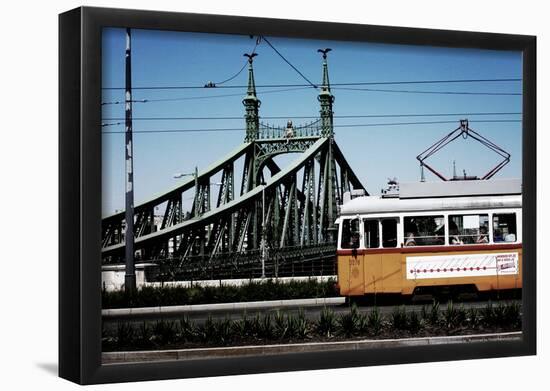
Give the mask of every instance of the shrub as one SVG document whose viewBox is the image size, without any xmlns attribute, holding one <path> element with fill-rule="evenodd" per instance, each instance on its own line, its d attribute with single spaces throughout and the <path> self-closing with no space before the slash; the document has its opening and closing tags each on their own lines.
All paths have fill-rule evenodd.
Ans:
<svg viewBox="0 0 550 391">
<path fill-rule="evenodd" d="M 265 300 L 275 300 L 339 296 L 335 286 L 336 281 L 332 278 L 325 281 L 319 281 L 315 279 L 309 279 L 305 281 L 296 281 L 282 282 L 269 279 L 262 281 L 251 281 L 247 284 L 240 286 L 223 285 L 219 286 L 200 286 L 196 285 L 188 287 L 174 286 L 167 286 L 155 287 L 145 286 L 134 292 L 116 291 L 110 291 L 102 290 L 102 305 L 103 309 L 112 308 L 125 308 L 159 306 L 191 304 L 200 304 Z"/>
<path fill-rule="evenodd" d="M 351 308 L 349 313 L 344 314 L 340 315 L 338 322 L 340 329 L 340 333 L 347 337 L 351 336 L 358 331 L 359 321 L 359 314 L 357 308 L 354 303 Z"/>
<path fill-rule="evenodd" d="M 521 307 L 519 303 L 514 302 L 505 304 L 501 302 L 494 306 L 490 301 L 482 310 L 483 324 L 487 326 L 500 327 L 511 327 L 516 328 L 521 326 Z"/>
<path fill-rule="evenodd" d="M 274 318 L 274 328 L 273 326 L 275 338 L 282 339 L 286 337 L 288 333 L 288 325 L 287 320 L 284 315 L 279 311 L 277 311 Z"/>
<path fill-rule="evenodd" d="M 300 339 L 304 339 L 308 338 L 311 330 L 310 329 L 310 325 L 302 309 L 300 309 L 298 314 L 295 318 L 295 337 L 299 338 Z"/>
<path fill-rule="evenodd" d="M 521 316 L 521 304 L 517 302 L 512 302 L 505 306 L 504 321 L 504 325 L 516 328 L 522 327 L 521 326 L 522 321 Z"/>
<path fill-rule="evenodd" d="M 503 311 L 503 309 L 499 304 L 496 308 L 490 300 L 486 306 L 482 308 L 481 312 L 482 316 L 482 322 L 484 325 L 490 327 L 499 325 L 499 319 Z"/>
<path fill-rule="evenodd" d="M 316 329 L 318 333 L 324 336 L 329 338 L 333 336 L 336 330 L 337 326 L 336 318 L 333 310 L 329 308 L 324 307 L 321 312 L 319 318 L 316 325 Z"/>
<path fill-rule="evenodd" d="M 421 314 L 422 319 L 426 321 L 429 324 L 433 326 L 437 326 L 439 324 L 440 318 L 439 304 L 435 299 L 432 303 L 432 305 L 427 308 L 424 306 L 422 307 Z"/>
<path fill-rule="evenodd" d="M 187 315 L 179 320 L 178 327 L 178 339 L 182 342 L 189 342 L 193 340 L 196 336 L 196 327 L 193 321 L 191 321 Z"/>
<path fill-rule="evenodd" d="M 382 328 L 382 318 L 380 314 L 379 310 L 376 306 L 368 313 L 367 318 L 367 323 L 369 331 L 374 335 L 378 335 L 380 332 Z"/>
<path fill-rule="evenodd" d="M 260 324 L 259 335 L 259 337 L 266 339 L 271 339 L 274 335 L 274 328 L 272 322 L 272 316 L 269 314 L 265 314 L 267 315 L 264 315 Z"/>
<path fill-rule="evenodd" d="M 401 306 L 399 307 L 395 307 L 391 314 L 391 324 L 394 329 L 401 330 L 407 330 L 409 325 L 408 322 L 408 317 L 405 308 L 405 306 Z"/>
<path fill-rule="evenodd" d="M 285 321 L 287 326 L 286 333 L 286 337 L 288 338 L 292 338 L 297 337 L 298 333 L 298 317 L 291 314 L 289 314 L 285 317 Z"/>
<path fill-rule="evenodd" d="M 475 328 L 479 326 L 481 321 L 480 313 L 478 309 L 474 307 L 472 307 L 467 310 L 466 315 L 466 320 L 469 326 L 473 328 Z"/>
<path fill-rule="evenodd" d="M 176 334 L 175 322 L 171 321 L 159 320 L 154 325 L 152 331 L 152 338 L 156 343 L 160 345 L 164 345 L 169 344 L 174 342 Z"/>
<path fill-rule="evenodd" d="M 246 325 L 247 319 L 246 321 L 247 316 L 245 311 L 242 316 L 241 319 L 233 321 L 233 322 L 231 326 L 233 333 L 237 336 L 241 337 L 241 338 L 246 336 L 246 331 L 247 327 Z"/>
<path fill-rule="evenodd" d="M 211 316 L 210 315 L 203 324 L 198 326 L 196 330 L 196 334 L 199 340 L 204 343 L 210 343 L 216 339 L 217 329 L 216 325 Z"/>
<path fill-rule="evenodd" d="M 116 339 L 116 343 L 119 348 L 129 347 L 132 345 L 135 335 L 135 331 L 131 324 L 126 322 L 122 322 L 117 324 Z"/>
<path fill-rule="evenodd" d="M 229 343 L 233 336 L 231 326 L 231 322 L 228 318 L 224 318 L 226 319 L 220 321 L 215 324 L 215 340 L 223 345 Z"/>
<path fill-rule="evenodd" d="M 141 348 L 147 348 L 151 346 L 152 331 L 150 327 L 148 326 L 146 322 L 143 322 L 138 329 L 135 339 L 136 347 Z"/>
<path fill-rule="evenodd" d="M 421 326 L 421 321 L 419 316 L 416 311 L 412 311 L 409 313 L 408 322 L 408 329 L 412 332 L 410 333 L 416 334 L 420 329 L 422 325 Z"/>
<path fill-rule="evenodd" d="M 448 329 L 454 329 L 463 325 L 466 320 L 466 312 L 462 306 L 458 308 L 453 304 L 452 299 L 447 303 L 447 307 L 443 314 L 442 318 L 445 325 Z"/>
</svg>

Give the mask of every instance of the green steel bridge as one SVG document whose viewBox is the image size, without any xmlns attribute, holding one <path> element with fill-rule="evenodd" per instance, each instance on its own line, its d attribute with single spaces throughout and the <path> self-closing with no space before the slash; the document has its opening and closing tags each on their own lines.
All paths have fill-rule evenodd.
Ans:
<svg viewBox="0 0 550 391">
<path fill-rule="evenodd" d="M 134 207 L 134 249 L 137 260 L 159 264 L 163 276 L 173 279 L 274 277 L 296 275 L 322 275 L 335 274 L 337 229 L 335 223 L 344 193 L 351 190 L 366 190 L 345 159 L 334 138 L 333 123 L 333 108 L 334 98 L 330 86 L 326 50 L 320 50 L 323 56 L 322 67 L 322 83 L 319 87 L 318 99 L 320 106 L 319 118 L 309 123 L 295 126 L 289 121 L 286 127 L 271 126 L 260 122 L 259 108 L 261 103 L 257 96 L 254 78 L 253 55 L 248 57 L 248 87 L 244 99 L 246 132 L 244 142 L 224 157 L 177 186 Z M 125 211 L 105 217 L 102 221 L 102 258 L 104 264 L 125 262 Z M 280 154 L 298 154 L 287 167 L 279 167 L 274 158 Z M 191 196 L 193 200 L 190 211 L 184 213 L 182 202 Z M 236 179 L 236 164 L 244 161 L 242 175 Z M 161 218 L 155 217 L 156 208 L 165 210 Z M 212 178 L 221 176 L 221 181 L 213 187 Z"/>
</svg>

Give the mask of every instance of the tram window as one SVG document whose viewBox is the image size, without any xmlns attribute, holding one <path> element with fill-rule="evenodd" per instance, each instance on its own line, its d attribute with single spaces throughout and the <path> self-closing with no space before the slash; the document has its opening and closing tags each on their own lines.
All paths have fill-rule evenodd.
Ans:
<svg viewBox="0 0 550 391">
<path fill-rule="evenodd" d="M 494 242 L 514 242 L 517 240 L 517 236 L 516 217 L 515 213 L 509 213 L 505 214 L 493 214 L 493 238 Z"/>
<path fill-rule="evenodd" d="M 470 244 L 484 244 L 489 242 L 488 232 L 489 222 L 489 218 L 487 214 L 472 214 L 468 215 L 449 215 L 449 242 L 451 245 Z"/>
<path fill-rule="evenodd" d="M 444 233 L 445 221 L 443 216 L 413 216 L 404 218 L 404 234 L 405 246 L 444 245 Z"/>
<path fill-rule="evenodd" d="M 341 248 L 345 249 L 352 248 L 358 248 L 359 246 L 360 233 L 359 228 L 359 219 L 343 219 L 342 231 Z"/>
<path fill-rule="evenodd" d="M 386 248 L 391 247 L 397 247 L 397 220 L 393 219 L 382 220 L 382 246 Z"/>
<path fill-rule="evenodd" d="M 365 244 L 366 248 L 379 248 L 379 227 L 378 220 L 364 220 L 364 230 L 365 238 L 364 236 Z"/>
</svg>

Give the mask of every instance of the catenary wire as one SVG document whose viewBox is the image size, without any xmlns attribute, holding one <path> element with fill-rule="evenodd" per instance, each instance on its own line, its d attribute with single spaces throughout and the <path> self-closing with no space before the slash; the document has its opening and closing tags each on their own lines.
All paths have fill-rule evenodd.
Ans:
<svg viewBox="0 0 550 391">
<path fill-rule="evenodd" d="M 203 129 L 175 129 L 153 130 L 134 130 L 133 134 L 146 133 L 189 133 L 212 132 L 221 132 L 242 131 L 244 128 L 205 128 Z M 334 125 L 334 128 L 346 128 L 365 127 L 392 126 L 415 125 L 446 124 L 452 124 L 458 121 L 423 121 L 421 122 L 407 122 L 385 123 L 354 124 L 340 125 Z M 522 120 L 478 120 L 469 122 L 473 123 L 518 123 Z M 125 131 L 103 131 L 102 134 L 125 134 Z"/>
<path fill-rule="evenodd" d="M 380 85 L 391 85 L 414 84 L 438 84 L 461 83 L 501 82 L 518 82 L 523 80 L 520 78 L 497 78 L 493 79 L 457 79 L 435 80 L 404 80 L 400 81 L 358 82 L 331 83 L 331 87 L 344 86 Z M 187 86 L 175 85 L 168 85 L 166 86 L 140 86 L 132 87 L 133 90 L 159 90 L 182 89 L 204 89 L 204 86 L 194 85 Z M 311 84 L 303 84 L 284 83 L 280 84 L 274 84 L 256 85 L 257 88 L 309 87 L 311 87 Z M 228 86 L 220 86 L 215 88 L 224 88 L 228 89 L 235 88 L 244 89 L 248 87 L 245 85 L 230 85 Z M 103 90 L 125 90 L 125 87 L 102 87 Z"/>
</svg>

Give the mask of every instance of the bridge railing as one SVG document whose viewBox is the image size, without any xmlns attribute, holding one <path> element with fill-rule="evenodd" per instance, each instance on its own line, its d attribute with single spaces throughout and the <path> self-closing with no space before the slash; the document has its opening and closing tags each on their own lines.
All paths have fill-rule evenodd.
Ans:
<svg viewBox="0 0 550 391">
<path fill-rule="evenodd" d="M 322 123 L 320 118 L 316 120 L 299 126 L 277 126 L 264 123 L 260 123 L 258 138 L 261 139 L 279 139 L 283 138 L 306 137 L 317 137 L 321 135 L 322 131 Z"/>
<path fill-rule="evenodd" d="M 160 282 L 165 281 L 181 281 L 229 279 L 239 279 L 258 278 L 262 277 L 261 250 L 251 250 L 241 253 L 219 253 L 214 256 L 204 255 L 189 256 L 183 259 L 176 257 L 169 257 L 151 261 L 158 265 L 158 274 L 152 279 Z M 336 247 L 334 243 L 320 245 L 302 246 L 295 246 L 269 251 L 265 261 L 265 277 L 269 278 L 278 277 L 313 276 L 336 275 Z"/>
</svg>

